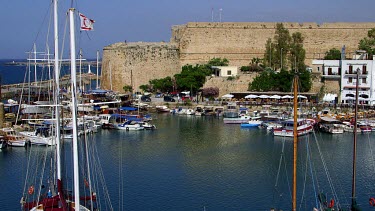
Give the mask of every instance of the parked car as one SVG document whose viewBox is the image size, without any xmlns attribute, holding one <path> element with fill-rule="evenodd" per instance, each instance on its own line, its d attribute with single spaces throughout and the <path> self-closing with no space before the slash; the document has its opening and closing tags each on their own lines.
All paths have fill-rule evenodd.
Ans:
<svg viewBox="0 0 375 211">
<path fill-rule="evenodd" d="M 141 97 L 141 101 L 144 102 L 151 102 L 151 98 L 148 96 L 144 95 Z"/>
<path fill-rule="evenodd" d="M 164 101 L 167 102 L 175 102 L 175 99 L 171 96 L 164 96 Z"/>
<path fill-rule="evenodd" d="M 163 97 L 163 94 L 161 93 L 156 93 L 155 96 L 155 98 L 159 98 Z"/>
</svg>

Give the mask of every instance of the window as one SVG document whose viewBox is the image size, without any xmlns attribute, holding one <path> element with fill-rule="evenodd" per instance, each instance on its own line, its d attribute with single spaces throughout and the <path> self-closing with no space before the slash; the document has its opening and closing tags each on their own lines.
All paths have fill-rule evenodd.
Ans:
<svg viewBox="0 0 375 211">
<path fill-rule="evenodd" d="M 352 77 L 349 77 L 348 79 L 348 83 L 352 83 Z"/>
<path fill-rule="evenodd" d="M 318 72 L 320 69 L 320 67 L 317 67 Z"/>
<path fill-rule="evenodd" d="M 231 75 L 231 70 L 228 70 L 227 73 L 227 75 Z"/>
<path fill-rule="evenodd" d="M 362 78 L 362 83 L 366 84 L 366 78 Z"/>
<path fill-rule="evenodd" d="M 353 66 L 351 64 L 349 67 L 349 74 L 353 74 Z"/>
<path fill-rule="evenodd" d="M 330 66 L 328 69 L 328 75 L 332 75 L 332 68 Z"/>
<path fill-rule="evenodd" d="M 341 75 L 341 67 L 339 67 L 338 70 L 338 75 Z"/>
<path fill-rule="evenodd" d="M 366 65 L 363 65 L 362 70 L 362 74 L 367 74 L 367 69 Z"/>
</svg>

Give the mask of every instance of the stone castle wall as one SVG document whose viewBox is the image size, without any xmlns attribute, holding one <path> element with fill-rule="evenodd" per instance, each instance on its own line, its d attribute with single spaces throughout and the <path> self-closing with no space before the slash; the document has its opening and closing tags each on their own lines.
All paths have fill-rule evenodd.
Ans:
<svg viewBox="0 0 375 211">
<path fill-rule="evenodd" d="M 117 43 L 106 47 L 105 46 L 103 53 L 101 88 L 107 89 L 111 89 L 111 83 L 112 85 L 112 90 L 123 92 L 122 87 L 126 85 L 131 85 L 135 91 L 139 91 L 139 85 L 148 84 L 149 80 L 167 77 L 180 72 L 180 64 L 178 50 L 175 45 L 168 43 Z"/>
<path fill-rule="evenodd" d="M 199 22 L 192 22 L 185 25 L 172 26 L 172 34 L 170 43 L 118 43 L 105 47 L 103 51 L 102 82 L 102 88 L 110 88 L 110 72 L 112 72 L 112 86 L 115 91 L 122 91 L 123 85 L 132 85 L 136 91 L 141 84 L 147 84 L 149 80 L 171 76 L 181 71 L 181 66 L 188 64 L 199 64 L 204 63 L 213 58 L 227 58 L 230 62 L 230 66 L 241 66 L 248 65 L 252 58 L 257 57 L 262 58 L 265 50 L 265 44 L 268 38 L 273 38 L 275 33 L 276 23 L 247 22 L 239 23 L 241 22 L 233 23 L 229 22 L 221 23 Z M 304 38 L 304 47 L 306 51 L 306 64 L 311 64 L 312 59 L 322 58 L 325 52 L 332 48 L 341 49 L 344 44 L 346 47 L 347 57 L 350 57 L 350 52 L 354 52 L 357 48 L 359 40 L 367 36 L 367 33 L 370 29 L 375 28 L 375 23 L 326 23 L 319 25 L 315 23 L 283 23 L 284 27 L 288 29 L 291 34 L 295 32 L 301 32 Z M 216 85 L 220 88 L 220 82 Z"/>
<path fill-rule="evenodd" d="M 189 23 L 185 25 L 176 26 L 172 28 L 172 35 L 171 42 L 179 44 L 181 64 L 190 64 L 206 62 L 213 58 L 226 58 L 230 61 L 230 65 L 242 66 L 248 65 L 253 57 L 263 58 L 266 42 L 268 38 L 274 39 L 276 23 L 232 23 L 228 22 L 222 23 L 201 23 Z M 311 64 L 312 59 L 322 58 L 325 52 L 334 47 L 340 50 L 345 44 L 346 48 L 346 52 L 354 52 L 357 48 L 359 41 L 367 36 L 367 31 L 375 27 L 375 23 L 326 23 L 319 25 L 315 23 L 283 23 L 284 27 L 289 30 L 290 34 L 296 32 L 300 32 L 304 38 L 304 47 L 306 51 L 306 64 Z"/>
</svg>

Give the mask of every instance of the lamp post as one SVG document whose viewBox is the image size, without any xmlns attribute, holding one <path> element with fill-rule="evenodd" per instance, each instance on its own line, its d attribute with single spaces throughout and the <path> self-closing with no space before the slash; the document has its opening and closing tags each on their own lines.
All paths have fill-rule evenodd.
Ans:
<svg viewBox="0 0 375 211">
<path fill-rule="evenodd" d="M 280 56 L 281 60 L 281 65 L 279 66 L 281 66 L 280 70 L 284 69 L 283 68 L 283 56 L 282 58 L 283 53 L 282 55 L 283 48 L 281 48 L 281 53 L 280 51 L 281 57 Z"/>
</svg>

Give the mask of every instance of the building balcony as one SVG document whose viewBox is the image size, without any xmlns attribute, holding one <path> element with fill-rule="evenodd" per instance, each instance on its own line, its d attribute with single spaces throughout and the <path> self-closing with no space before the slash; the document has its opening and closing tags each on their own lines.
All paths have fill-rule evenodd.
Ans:
<svg viewBox="0 0 375 211">
<path fill-rule="evenodd" d="M 345 73 L 344 77 L 345 76 L 347 75 L 350 76 L 356 76 L 357 75 L 357 71 L 350 71 L 346 70 Z M 360 77 L 362 75 L 368 75 L 368 71 L 360 71 L 359 73 Z"/>
<path fill-rule="evenodd" d="M 324 74 L 326 75 L 321 75 L 322 78 L 326 78 L 339 79 L 341 78 L 341 76 L 336 74 Z"/>
</svg>

